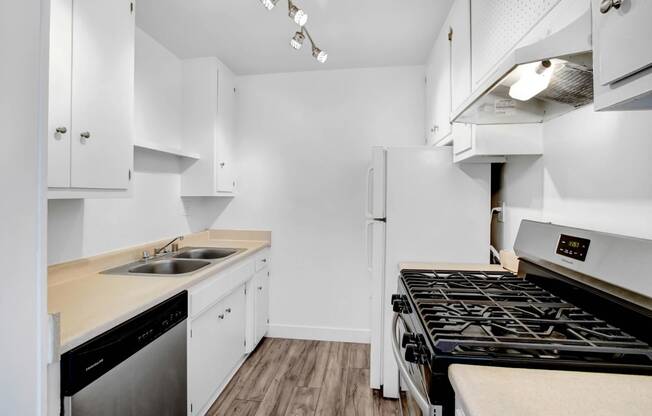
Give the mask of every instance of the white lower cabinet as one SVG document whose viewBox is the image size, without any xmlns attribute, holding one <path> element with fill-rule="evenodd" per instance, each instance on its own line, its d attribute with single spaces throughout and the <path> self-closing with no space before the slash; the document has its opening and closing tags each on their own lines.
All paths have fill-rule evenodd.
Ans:
<svg viewBox="0 0 652 416">
<path fill-rule="evenodd" d="M 201 414 L 205 407 L 210 406 L 209 402 L 243 358 L 245 351 L 245 295 L 244 286 L 241 286 L 223 300 L 213 306 L 191 322 L 188 355 L 190 377 L 189 378 L 191 414 Z"/>
<path fill-rule="evenodd" d="M 265 335 L 268 327 L 269 283 L 269 251 L 265 250 L 250 260 L 238 264 L 206 280 L 189 290 L 188 367 L 188 415 L 203 415 L 217 398 L 239 366 Z"/>
</svg>

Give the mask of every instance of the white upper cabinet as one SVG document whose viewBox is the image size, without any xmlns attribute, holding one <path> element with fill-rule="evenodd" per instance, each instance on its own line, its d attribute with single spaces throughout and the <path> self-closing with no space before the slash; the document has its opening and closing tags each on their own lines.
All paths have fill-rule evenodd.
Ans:
<svg viewBox="0 0 652 416">
<path fill-rule="evenodd" d="M 470 0 L 457 0 L 453 5 L 449 17 L 449 25 L 451 32 L 450 50 L 451 60 L 451 105 L 452 111 L 456 109 L 468 98 L 471 93 L 471 23 Z"/>
<path fill-rule="evenodd" d="M 427 131 L 427 144 L 432 145 L 440 142 L 450 136 L 451 132 L 451 125 L 449 121 L 451 109 L 451 82 L 450 63 L 451 56 L 450 51 L 449 32 L 450 28 L 446 22 L 439 33 L 429 59 L 426 69 L 426 91 L 427 123 L 426 127 Z"/>
<path fill-rule="evenodd" d="M 652 48 L 649 43 L 652 38 L 652 0 L 592 0 L 594 56 L 595 108 L 601 110 L 652 109 Z"/>
<path fill-rule="evenodd" d="M 51 4 L 50 35 L 49 89 L 48 122 L 48 187 L 66 188 L 70 186 L 70 168 L 71 100 L 72 88 L 71 84 L 72 64 L 72 0 L 52 0 Z"/>
<path fill-rule="evenodd" d="M 182 174 L 181 196 L 234 196 L 236 184 L 234 164 L 235 122 L 235 76 L 219 59 L 210 57 L 185 60 L 183 62 L 183 84 L 182 127 L 184 150 L 200 154 L 200 160 L 190 163 Z"/>
<path fill-rule="evenodd" d="M 133 155 L 134 55 L 135 33 L 134 4 L 132 0 L 116 0 L 112 1 L 94 0 L 75 1 L 67 0 L 53 0 L 51 10 L 49 126 L 48 182 L 51 189 L 50 197 L 67 197 L 102 196 L 102 190 L 111 195 L 117 195 L 129 189 Z"/>
</svg>

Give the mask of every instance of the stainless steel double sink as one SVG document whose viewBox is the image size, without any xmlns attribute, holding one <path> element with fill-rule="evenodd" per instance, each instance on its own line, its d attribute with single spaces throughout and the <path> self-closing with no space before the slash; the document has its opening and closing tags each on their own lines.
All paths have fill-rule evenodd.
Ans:
<svg viewBox="0 0 652 416">
<path fill-rule="evenodd" d="M 157 277 L 166 276 L 176 276 L 183 277 L 194 273 L 208 266 L 219 263 L 229 258 L 246 250 L 247 249 L 225 248 L 191 247 L 185 247 L 178 251 L 165 254 L 116 267 L 102 272 L 100 274 L 115 275 L 128 275 Z"/>
</svg>

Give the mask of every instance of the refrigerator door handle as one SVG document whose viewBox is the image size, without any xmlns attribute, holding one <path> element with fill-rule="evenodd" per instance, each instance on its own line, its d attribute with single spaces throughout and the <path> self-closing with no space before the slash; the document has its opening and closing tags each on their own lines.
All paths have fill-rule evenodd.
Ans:
<svg viewBox="0 0 652 416">
<path fill-rule="evenodd" d="M 373 176 L 374 170 L 373 166 L 368 168 L 367 173 L 367 193 L 366 210 L 366 214 L 367 218 L 373 218 Z"/>
<path fill-rule="evenodd" d="M 366 233 L 366 258 L 367 268 L 370 273 L 374 272 L 373 271 L 373 230 L 374 220 L 366 220 L 366 227 L 365 231 Z"/>
</svg>

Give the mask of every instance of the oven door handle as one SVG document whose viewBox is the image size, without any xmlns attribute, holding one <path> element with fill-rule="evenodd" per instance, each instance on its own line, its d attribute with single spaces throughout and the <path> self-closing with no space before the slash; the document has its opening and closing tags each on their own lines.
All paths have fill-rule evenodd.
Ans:
<svg viewBox="0 0 652 416">
<path fill-rule="evenodd" d="M 394 357 L 398 365 L 399 371 L 407 384 L 407 387 L 414 397 L 419 407 L 425 415 L 433 415 L 433 407 L 429 401 L 428 396 L 421 391 L 416 383 L 409 374 L 406 363 L 401 355 L 398 337 L 398 323 L 399 319 L 403 320 L 399 313 L 395 313 L 393 318 L 392 325 L 393 335 L 391 338 Z"/>
</svg>

